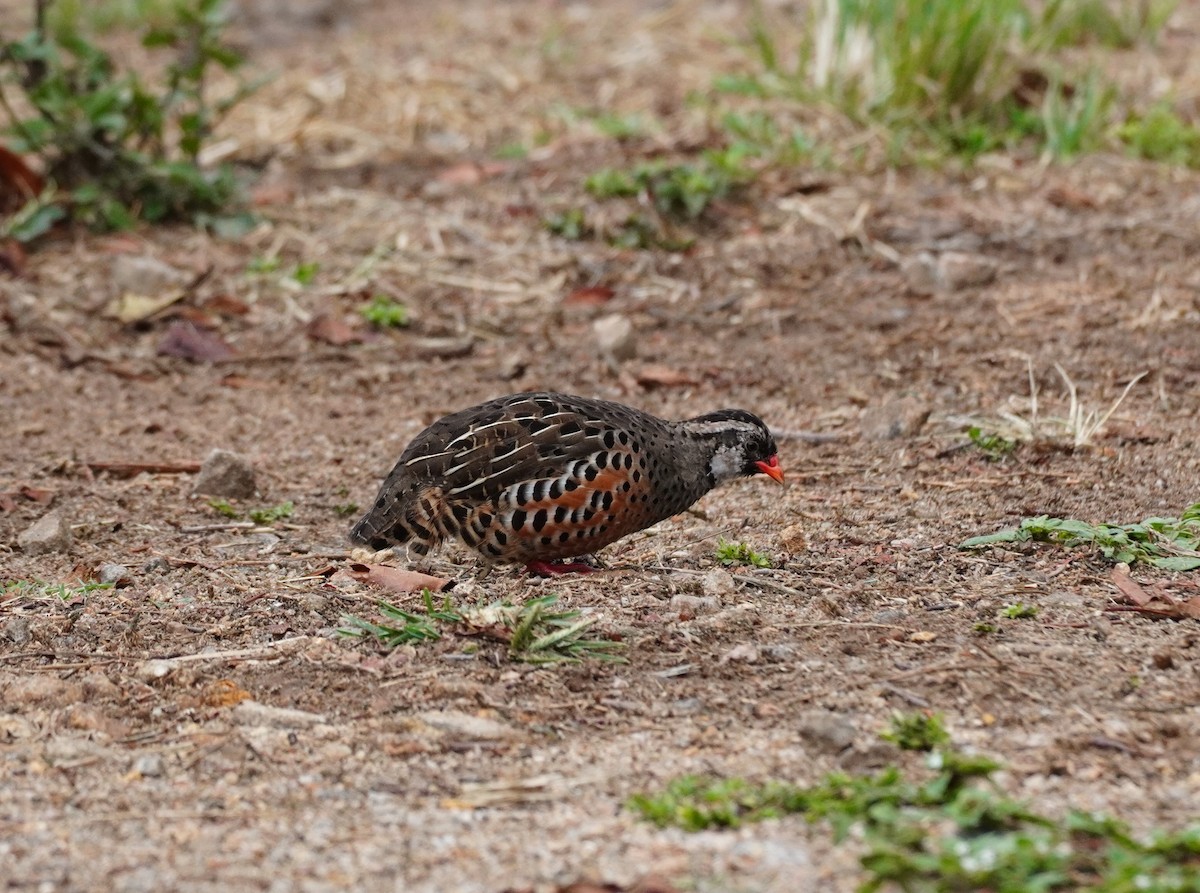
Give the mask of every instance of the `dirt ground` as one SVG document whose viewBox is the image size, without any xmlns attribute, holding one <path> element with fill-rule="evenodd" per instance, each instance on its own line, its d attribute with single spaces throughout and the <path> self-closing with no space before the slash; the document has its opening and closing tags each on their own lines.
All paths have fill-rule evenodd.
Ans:
<svg viewBox="0 0 1200 893">
<path fill-rule="evenodd" d="M 1004 760 L 1003 786 L 1054 814 L 1072 806 L 1117 813 L 1139 829 L 1185 824 L 1200 796 L 1200 626 L 1112 611 L 1118 593 L 1100 556 L 1041 547 L 962 552 L 955 544 L 1039 513 L 1127 523 L 1196 503 L 1200 422 L 1200 175 L 1107 156 L 1061 167 L 995 157 L 968 171 L 919 169 L 870 176 L 815 167 L 770 177 L 719 209 L 689 252 L 630 251 L 550 236 L 540 218 L 586 202 L 582 174 L 704 142 L 708 127 L 687 94 L 745 59 L 727 39 L 747 13 L 740 5 L 515 2 L 328 6 L 328 28 L 277 20 L 286 38 L 246 36 L 256 62 L 279 76 L 230 120 L 221 152 L 257 170 L 258 229 L 232 242 L 183 228 L 55 238 L 33 255 L 23 278 L 0 278 L 0 490 L 13 495 L 0 517 L 0 564 L 4 580 L 66 582 L 116 563 L 128 569 L 120 586 L 66 597 L 15 587 L 0 598 L 0 872 L 6 890 L 546 890 L 584 878 L 627 886 L 650 874 L 697 891 L 853 890 L 856 852 L 798 818 L 698 836 L 651 828 L 622 807 L 628 796 L 689 772 L 814 781 L 830 770 L 867 771 L 898 758 L 876 737 L 895 711 L 942 711 L 957 743 Z M 605 550 L 606 572 L 544 582 L 504 569 L 475 584 L 471 557 L 449 549 L 424 566 L 462 581 L 459 597 L 487 601 L 556 593 L 625 642 L 628 663 L 531 667 L 457 637 L 388 652 L 335 634 L 345 615 L 371 616 L 378 593 L 344 575 L 348 503 L 366 504 L 409 438 L 437 416 L 501 393 L 543 388 L 614 398 L 674 418 L 728 406 L 753 409 L 778 431 L 787 487 L 757 477 L 710 494 L 693 510 Z M 966 419 L 1030 418 L 1030 368 L 1044 432 L 1069 413 L 1058 363 L 1088 409 L 1106 410 L 1136 374 L 1147 373 L 1086 449 L 1044 435 L 1000 462 L 965 444 Z M 259 496 L 235 503 L 242 510 L 293 501 L 295 513 L 268 530 L 235 526 L 192 492 L 192 467 L 217 447 L 245 454 L 257 469 Z M 122 293 L 170 289 L 128 261 L 145 256 L 204 279 L 164 314 L 131 326 L 103 314 Z M 314 317 L 347 320 L 375 292 L 405 303 L 412 326 L 340 346 L 310 336 Z M 1185 2 L 1158 50 L 1128 54 L 1135 76 L 1194 70 L 1199 4 Z M 233 354 L 207 363 L 158 354 L 170 327 L 189 323 L 224 340 Z M 638 356 L 615 365 L 596 352 L 591 323 L 609 313 L 633 322 Z M 625 142 L 602 136 L 578 109 L 653 115 L 663 126 Z M 16 538 L 51 509 L 70 521 L 72 545 L 31 555 Z M 777 567 L 712 572 L 721 535 L 769 553 Z M 1193 577 L 1133 568 L 1135 579 L 1190 597 Z M 106 461 L 169 466 L 168 473 L 105 471 Z M 514 143 L 536 146 L 525 159 L 494 162 L 498 148 Z M 289 269 L 320 263 L 310 285 L 284 281 Z M 998 616 L 1016 601 L 1039 608 L 1033 620 Z M 944 280 L 924 288 L 923 263 L 941 264 Z"/>
</svg>

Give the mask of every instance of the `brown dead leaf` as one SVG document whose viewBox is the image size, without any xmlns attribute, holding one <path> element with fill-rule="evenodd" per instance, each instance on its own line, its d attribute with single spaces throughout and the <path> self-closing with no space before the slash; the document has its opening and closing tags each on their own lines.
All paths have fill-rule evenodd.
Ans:
<svg viewBox="0 0 1200 893">
<path fill-rule="evenodd" d="M 699 383 L 697 379 L 679 370 L 662 365 L 653 364 L 642 367 L 635 375 L 636 382 L 644 388 L 693 386 Z"/>
<path fill-rule="evenodd" d="M 23 485 L 18 490 L 19 494 L 24 498 L 40 505 L 49 506 L 53 501 L 55 497 L 55 491 L 47 488 L 41 488 L 28 485 Z"/>
<path fill-rule="evenodd" d="M 366 336 L 363 331 L 352 326 L 342 319 L 331 315 L 322 313 L 314 317 L 306 327 L 306 334 L 312 340 L 326 343 L 336 347 L 365 342 Z"/>
<path fill-rule="evenodd" d="M 207 312 L 228 317 L 239 317 L 247 315 L 251 308 L 246 302 L 234 296 L 224 293 L 219 293 L 210 297 L 201 303 L 200 307 Z"/>
<path fill-rule="evenodd" d="M 509 169 L 510 165 L 497 162 L 478 164 L 471 162 L 463 162 L 443 169 L 436 178 L 439 182 L 450 185 L 476 185 L 485 180 L 505 172 Z"/>
<path fill-rule="evenodd" d="M 1127 602 L 1139 607 L 1143 607 L 1152 601 L 1153 597 L 1143 589 L 1143 587 L 1131 578 L 1126 567 L 1118 567 L 1113 569 L 1110 575 L 1111 579 Z"/>
<path fill-rule="evenodd" d="M 24 274 L 27 263 L 27 255 L 21 244 L 14 239 L 0 240 L 0 269 L 18 278 Z"/>
<path fill-rule="evenodd" d="M 178 320 L 172 323 L 157 347 L 157 354 L 200 362 L 213 362 L 232 358 L 237 354 L 218 334 L 198 329 L 189 322 Z"/>
<path fill-rule="evenodd" d="M 52 504 L 56 495 L 54 490 L 27 485 L 23 485 L 14 491 L 0 491 L 0 512 L 8 513 L 16 510 L 20 502 L 29 501 L 44 506 L 48 506 Z"/>
<path fill-rule="evenodd" d="M 1177 608 L 1181 616 L 1192 619 L 1200 619 L 1200 596 L 1195 596 L 1191 598 L 1177 603 Z"/>
<path fill-rule="evenodd" d="M 563 304 L 578 306 L 601 306 L 607 303 L 615 295 L 615 291 L 612 287 L 596 285 L 578 288 L 569 293 L 563 300 Z"/>
<path fill-rule="evenodd" d="M 355 563 L 350 563 L 345 571 L 352 579 L 368 585 L 401 593 L 412 593 L 428 589 L 434 592 L 442 591 L 450 581 L 446 579 L 386 565 Z"/>
<path fill-rule="evenodd" d="M 237 389 L 258 390 L 270 390 L 276 388 L 276 384 L 262 379 L 258 379 L 232 373 L 226 375 L 221 378 L 220 383 L 223 386 Z"/>
<path fill-rule="evenodd" d="M 18 208 L 31 198 L 43 192 L 44 184 L 42 177 L 32 170 L 21 156 L 0 145 L 0 208 Z"/>
<path fill-rule="evenodd" d="M 251 191 L 251 202 L 256 207 L 275 205 L 288 204 L 294 199 L 295 191 L 291 185 L 284 183 L 261 184 Z"/>
<path fill-rule="evenodd" d="M 1058 185 L 1047 190 L 1046 199 L 1052 204 L 1058 207 L 1074 210 L 1088 210 L 1095 209 L 1098 205 L 1094 197 L 1072 187 L 1063 185 Z"/>
<path fill-rule="evenodd" d="M 229 707 L 251 698 L 251 694 L 229 679 L 223 678 L 215 681 L 206 686 L 200 694 L 200 701 L 202 705 L 212 707 Z"/>
</svg>

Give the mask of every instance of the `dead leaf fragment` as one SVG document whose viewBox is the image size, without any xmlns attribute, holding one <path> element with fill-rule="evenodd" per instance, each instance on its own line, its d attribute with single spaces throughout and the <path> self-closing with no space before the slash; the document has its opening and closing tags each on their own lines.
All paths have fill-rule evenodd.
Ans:
<svg viewBox="0 0 1200 893">
<path fill-rule="evenodd" d="M 352 326 L 342 319 L 328 314 L 318 314 L 309 323 L 306 328 L 306 334 L 312 340 L 326 343 L 336 347 L 365 342 L 366 336 L 363 331 Z"/>
<path fill-rule="evenodd" d="M 0 195 L 4 199 L 0 204 L 0 208 L 8 207 L 17 208 L 43 191 L 44 181 L 37 173 L 33 171 L 20 155 L 0 145 Z"/>
<path fill-rule="evenodd" d="M 104 315 L 115 318 L 123 324 L 128 325 L 144 321 L 160 313 L 183 298 L 185 293 L 182 289 L 155 296 L 150 296 L 133 293 L 125 293 L 110 303 L 104 311 Z"/>
<path fill-rule="evenodd" d="M 698 380 L 686 373 L 663 365 L 653 364 L 642 367 L 635 375 L 635 381 L 644 388 L 663 387 L 674 387 L 693 386 L 699 384 Z"/>
<path fill-rule="evenodd" d="M 443 169 L 436 177 L 439 182 L 450 185 L 476 185 L 485 180 L 507 171 L 510 166 L 504 163 L 494 162 L 479 164 L 472 162 L 463 162 Z"/>
<path fill-rule="evenodd" d="M 1110 577 L 1128 603 L 1140 607 L 1148 604 L 1154 599 L 1144 588 L 1130 577 L 1127 566 L 1119 565 L 1112 570 Z"/>
<path fill-rule="evenodd" d="M 237 354 L 218 334 L 197 329 L 192 323 L 178 320 L 172 323 L 157 347 L 157 354 L 200 362 L 212 362 L 230 359 Z"/>
<path fill-rule="evenodd" d="M 21 244 L 14 239 L 0 240 L 0 269 L 5 271 L 16 277 L 21 277 L 25 272 L 27 261 L 27 255 Z"/>
<path fill-rule="evenodd" d="M 204 706 L 215 707 L 224 707 L 233 706 L 252 697 L 251 693 L 243 689 L 232 680 L 225 678 L 214 681 L 205 687 L 200 695 L 200 701 Z"/>
<path fill-rule="evenodd" d="M 352 563 L 347 566 L 346 573 L 357 581 L 372 586 L 406 594 L 428 589 L 434 592 L 442 591 L 450 580 L 387 565 L 375 564 Z"/>
<path fill-rule="evenodd" d="M 203 310 L 222 316 L 234 316 L 238 317 L 247 315 L 250 311 L 250 305 L 238 298 L 225 293 L 219 293 L 207 299 L 200 305 Z"/>
<path fill-rule="evenodd" d="M 569 293 L 563 300 L 563 304 L 579 306 L 604 306 L 615 294 L 615 290 L 607 286 L 596 285 L 578 288 Z"/>
</svg>

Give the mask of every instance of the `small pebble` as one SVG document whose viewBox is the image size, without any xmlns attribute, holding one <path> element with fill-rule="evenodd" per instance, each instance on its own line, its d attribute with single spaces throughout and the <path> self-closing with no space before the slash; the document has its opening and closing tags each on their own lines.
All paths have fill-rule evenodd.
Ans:
<svg viewBox="0 0 1200 893">
<path fill-rule="evenodd" d="M 60 509 L 48 513 L 20 534 L 17 539 L 18 546 L 27 554 L 32 555 L 65 551 L 72 545 L 73 537 L 70 526 Z"/>
<path fill-rule="evenodd" d="M 851 746 L 859 735 L 853 723 L 841 715 L 828 710 L 809 710 L 801 713 L 796 717 L 797 730 L 802 738 L 823 750 L 836 753 L 840 752 Z"/>
<path fill-rule="evenodd" d="M 595 347 L 600 354 L 617 361 L 632 359 L 637 353 L 637 348 L 633 325 L 629 318 L 621 314 L 609 314 L 593 321 L 592 330 Z"/>
<path fill-rule="evenodd" d="M 120 564 L 111 563 L 100 566 L 98 574 L 99 582 L 116 586 L 128 585 L 130 581 L 130 573 L 129 568 Z"/>
<path fill-rule="evenodd" d="M 157 557 L 143 564 L 142 569 L 142 573 L 164 573 L 171 570 L 171 563 L 165 558 L 161 557 Z"/>
<path fill-rule="evenodd" d="M 683 614 L 688 614 L 694 616 L 715 611 L 719 606 L 719 601 L 713 596 L 699 596 L 681 593 L 672 596 L 669 605 L 671 610 Z"/>
<path fill-rule="evenodd" d="M 898 439 L 917 435 L 924 426 L 930 415 L 932 407 L 925 401 L 913 396 L 905 396 L 890 400 L 881 406 L 865 409 L 860 419 L 860 430 L 864 438 L 877 441 Z"/>
<path fill-rule="evenodd" d="M 713 568 L 704 574 L 701 580 L 701 588 L 705 595 L 714 599 L 733 594 L 736 590 L 736 584 L 732 574 L 720 568 Z"/>
<path fill-rule="evenodd" d="M 133 771 L 144 777 L 159 777 L 163 775 L 164 769 L 163 760 L 161 754 L 155 753 L 148 753 L 139 756 L 134 762 Z"/>
<path fill-rule="evenodd" d="M 113 261 L 111 272 L 112 280 L 116 291 L 121 294 L 130 293 L 151 297 L 156 297 L 163 293 L 179 288 L 187 283 L 193 276 L 152 256 L 119 254 Z"/>
<path fill-rule="evenodd" d="M 232 498 L 249 498 L 254 496 L 257 490 L 255 471 L 247 458 L 225 450 L 214 449 L 204 462 L 193 488 L 193 494 Z"/>
</svg>

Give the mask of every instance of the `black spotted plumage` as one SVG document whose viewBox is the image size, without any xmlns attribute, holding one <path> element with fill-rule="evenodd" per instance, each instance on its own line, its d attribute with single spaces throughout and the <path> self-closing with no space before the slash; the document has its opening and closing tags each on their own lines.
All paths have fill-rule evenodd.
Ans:
<svg viewBox="0 0 1200 893">
<path fill-rule="evenodd" d="M 762 420 L 743 410 L 724 410 L 679 422 L 667 421 L 622 404 L 557 393 L 539 392 L 506 396 L 449 415 L 434 422 L 409 444 L 384 482 L 373 505 L 351 530 L 352 541 L 378 549 L 406 543 L 420 555 L 444 539 L 458 538 L 478 552 L 486 563 L 513 562 L 536 564 L 589 553 L 686 509 L 723 479 L 762 472 L 782 481 L 774 440 Z"/>
</svg>

